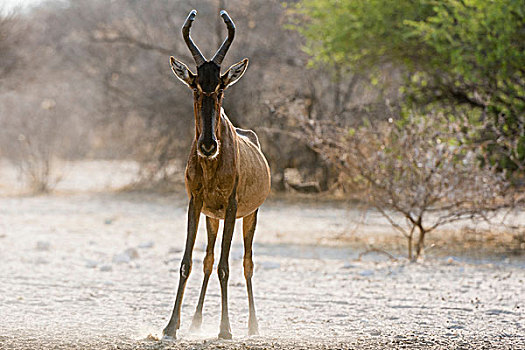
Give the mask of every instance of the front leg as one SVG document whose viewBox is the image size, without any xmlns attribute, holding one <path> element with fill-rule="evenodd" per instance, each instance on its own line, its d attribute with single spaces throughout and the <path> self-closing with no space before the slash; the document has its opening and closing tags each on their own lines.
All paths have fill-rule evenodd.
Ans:
<svg viewBox="0 0 525 350">
<path fill-rule="evenodd" d="M 195 241 L 199 219 L 203 204 L 202 198 L 191 196 L 188 211 L 188 221 L 186 245 L 180 269 L 180 275 L 178 288 L 175 302 L 172 314 L 167 326 L 164 328 L 163 333 L 166 336 L 170 336 L 176 339 L 176 330 L 180 328 L 180 315 L 183 296 L 186 283 L 187 280 L 191 271 L 192 263 L 192 253 Z"/>
<path fill-rule="evenodd" d="M 236 190 L 236 184 L 228 201 L 228 205 L 226 209 L 224 224 L 224 231 L 223 235 L 220 260 L 218 266 L 218 272 L 221 289 L 221 318 L 219 338 L 228 339 L 232 339 L 228 311 L 227 291 L 229 274 L 229 265 L 228 261 L 236 218 L 237 207 Z"/>
<path fill-rule="evenodd" d="M 197 307 L 191 325 L 190 330 L 195 331 L 200 329 L 202 321 L 202 312 L 204 300 L 208 284 L 209 278 L 212 272 L 214 260 L 214 251 L 215 243 L 219 226 L 219 220 L 210 217 L 206 217 L 206 222 L 208 241 L 206 252 L 206 255 L 203 262 L 203 267 L 204 277 L 199 298 Z"/>
</svg>

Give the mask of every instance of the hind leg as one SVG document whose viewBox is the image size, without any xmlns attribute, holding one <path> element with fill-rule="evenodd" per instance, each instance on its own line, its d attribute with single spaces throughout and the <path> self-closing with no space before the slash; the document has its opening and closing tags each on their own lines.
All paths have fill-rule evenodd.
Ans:
<svg viewBox="0 0 525 350">
<path fill-rule="evenodd" d="M 248 327 L 249 335 L 258 335 L 258 325 L 254 303 L 251 279 L 253 274 L 252 246 L 257 220 L 258 209 L 255 212 L 243 218 L 243 223 L 244 253 L 244 258 L 243 263 L 247 289 L 249 306 L 249 316 Z"/>
<path fill-rule="evenodd" d="M 213 267 L 214 261 L 214 248 L 218 230 L 219 226 L 219 220 L 208 217 L 206 217 L 206 224 L 208 241 L 207 245 L 206 254 L 203 264 L 204 277 L 202 285 L 199 299 L 190 329 L 191 331 L 195 331 L 199 330 L 202 323 L 202 312 L 204 300 L 210 275 L 211 275 Z"/>
</svg>

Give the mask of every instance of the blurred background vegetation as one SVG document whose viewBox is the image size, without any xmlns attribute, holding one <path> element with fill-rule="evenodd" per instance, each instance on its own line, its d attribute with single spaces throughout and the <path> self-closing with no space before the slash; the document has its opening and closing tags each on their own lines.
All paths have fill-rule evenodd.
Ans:
<svg viewBox="0 0 525 350">
<path fill-rule="evenodd" d="M 522 0 L 397 0 L 302 0 L 298 1 L 210 0 L 191 1 L 175 0 L 65 0 L 40 2 L 34 6 L 17 10 L 3 9 L 0 20 L 0 157 L 19 168 L 20 175 L 36 193 L 49 191 L 60 179 L 55 170 L 57 162 L 87 159 L 132 160 L 139 164 L 135 187 L 177 190 L 182 181 L 182 172 L 193 135 L 192 94 L 171 75 L 168 59 L 171 54 L 189 64 L 193 62 L 179 32 L 185 17 L 193 7 L 200 12 L 191 34 L 206 57 L 215 51 L 227 34 L 218 12 L 227 9 L 238 27 L 236 37 L 223 65 L 228 66 L 247 56 L 250 60 L 249 70 L 238 84 L 227 93 L 223 107 L 235 125 L 257 131 L 273 172 L 273 191 L 322 193 L 363 200 L 387 215 L 392 211 L 402 214 L 408 225 L 392 222 L 408 239 L 411 251 L 413 235 L 418 232 L 416 255 L 421 253 L 425 233 L 456 219 L 483 217 L 503 207 L 514 207 L 522 200 L 525 181 L 525 7 Z M 428 211 L 438 212 L 437 220 L 427 223 Z"/>
<path fill-rule="evenodd" d="M 380 80 L 384 69 L 399 70 L 399 94 L 396 104 L 427 115 L 431 111 L 438 111 L 452 118 L 466 118 L 468 127 L 474 129 L 483 124 L 483 131 L 475 132 L 468 141 L 487 141 L 480 144 L 489 162 L 509 171 L 524 171 L 525 149 L 524 124 L 525 100 L 524 80 L 525 64 L 525 38 L 524 23 L 525 7 L 522 1 L 506 0 L 492 1 L 458 0 L 437 1 L 431 0 L 391 2 L 380 0 L 354 1 L 306 0 L 294 5 L 294 11 L 297 15 L 294 27 L 306 38 L 306 52 L 312 57 L 311 62 L 315 65 L 326 65 L 352 72 L 365 72 L 373 84 L 381 89 L 385 84 Z"/>
</svg>

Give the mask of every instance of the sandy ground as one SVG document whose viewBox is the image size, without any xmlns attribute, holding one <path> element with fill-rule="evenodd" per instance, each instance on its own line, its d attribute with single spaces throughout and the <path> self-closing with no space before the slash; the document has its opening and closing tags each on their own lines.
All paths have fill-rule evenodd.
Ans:
<svg viewBox="0 0 525 350">
<path fill-rule="evenodd" d="M 248 306 L 242 269 L 242 244 L 240 231 L 237 227 L 230 259 L 229 294 L 233 341 L 217 340 L 220 312 L 220 291 L 216 272 L 212 277 L 205 302 L 203 328 L 199 335 L 188 332 L 200 288 L 205 244 L 205 233 L 202 220 L 194 254 L 194 267 L 187 286 L 182 311 L 182 324 L 177 341 L 157 340 L 171 312 L 185 236 L 186 198 L 182 195 L 125 194 L 97 192 L 98 186 L 105 190 L 112 187 L 107 181 L 116 171 L 92 176 L 97 182 L 84 191 L 62 190 L 47 196 L 0 196 L 0 349 L 279 349 L 330 349 L 334 348 L 377 349 L 392 348 L 415 349 L 525 349 L 525 258 L 495 254 L 483 258 L 435 256 L 416 264 L 408 262 L 399 255 L 396 262 L 379 255 L 367 255 L 363 261 L 356 261 L 360 247 L 344 245 L 339 238 L 346 232 L 372 239 L 390 230 L 380 217 L 369 216 L 365 226 L 354 226 L 360 214 L 336 204 L 290 202 L 276 199 L 269 201 L 261 208 L 254 252 L 254 290 L 261 336 L 247 337 Z M 111 180 L 110 184 L 122 185 L 122 180 Z"/>
</svg>

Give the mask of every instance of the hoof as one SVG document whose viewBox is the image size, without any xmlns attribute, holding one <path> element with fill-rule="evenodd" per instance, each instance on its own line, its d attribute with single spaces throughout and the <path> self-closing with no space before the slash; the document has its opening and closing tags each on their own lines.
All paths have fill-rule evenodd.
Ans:
<svg viewBox="0 0 525 350">
<path fill-rule="evenodd" d="M 219 339 L 225 339 L 230 340 L 232 339 L 232 335 L 231 332 L 226 331 L 226 332 L 221 331 L 218 336 Z"/>
<path fill-rule="evenodd" d="M 176 338 L 176 331 L 175 327 L 172 327 L 169 325 L 165 327 L 162 333 L 163 335 L 163 340 L 175 340 Z"/>
<path fill-rule="evenodd" d="M 257 320 L 254 318 L 255 319 L 250 319 L 248 323 L 248 335 L 252 336 L 253 335 L 259 335 L 258 324 Z"/>
<path fill-rule="evenodd" d="M 194 316 L 190 328 L 190 332 L 194 333 L 200 331 L 202 322 L 202 317 Z"/>
<path fill-rule="evenodd" d="M 173 342 L 177 339 L 171 336 L 164 335 L 161 339 L 162 342 Z"/>
</svg>

